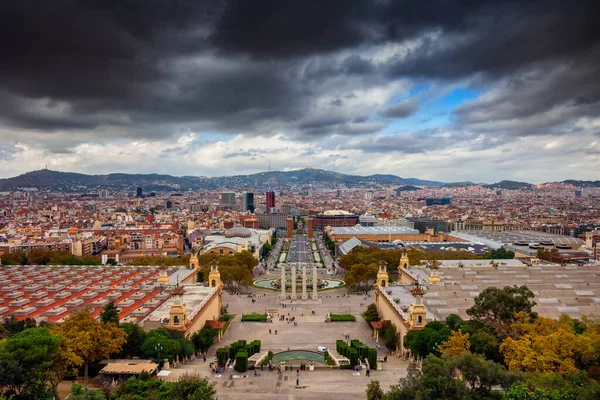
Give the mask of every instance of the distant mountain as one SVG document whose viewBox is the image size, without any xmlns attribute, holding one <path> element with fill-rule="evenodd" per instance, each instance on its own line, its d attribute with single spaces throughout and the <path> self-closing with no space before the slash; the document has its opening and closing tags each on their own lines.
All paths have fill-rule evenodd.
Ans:
<svg viewBox="0 0 600 400">
<path fill-rule="evenodd" d="M 444 187 L 454 188 L 461 187 L 466 187 L 475 186 L 479 184 L 468 181 L 464 181 L 466 182 L 454 182 L 445 184 Z"/>
<path fill-rule="evenodd" d="M 415 191 L 422 190 L 421 188 L 410 185 L 404 185 L 406 186 L 402 186 L 396 189 L 396 191 L 401 191 L 399 192 L 406 191 Z"/>
<path fill-rule="evenodd" d="M 488 185 L 483 185 L 484 188 L 497 189 L 495 188 L 502 189 L 512 190 L 527 189 L 531 189 L 532 185 L 532 184 L 524 182 L 512 181 L 507 180 L 503 180 L 503 181 Z"/>
<path fill-rule="evenodd" d="M 596 180 L 597 181 L 591 181 L 571 180 L 566 180 L 562 182 L 568 184 L 570 184 L 575 186 L 584 187 L 600 187 L 600 181 Z"/>
<path fill-rule="evenodd" d="M 145 192 L 152 191 L 176 191 L 192 189 L 213 189 L 229 187 L 234 188 L 263 188 L 305 185 L 311 185 L 319 187 L 338 187 L 342 185 L 349 187 L 357 187 L 378 184 L 427 186 L 439 187 L 445 183 L 411 178 L 403 178 L 393 175 L 376 175 L 366 176 L 350 175 L 318 169 L 304 169 L 295 171 L 276 171 L 266 172 L 249 175 L 241 175 L 209 178 L 189 176 L 178 177 L 169 175 L 149 174 L 130 174 L 118 173 L 103 175 L 93 175 L 45 170 L 32 171 L 16 177 L 5 179 L 0 179 L 0 190 L 5 190 L 21 188 L 32 188 L 78 192 L 106 188 L 126 190 L 133 190 L 137 187 L 142 187 Z"/>
</svg>

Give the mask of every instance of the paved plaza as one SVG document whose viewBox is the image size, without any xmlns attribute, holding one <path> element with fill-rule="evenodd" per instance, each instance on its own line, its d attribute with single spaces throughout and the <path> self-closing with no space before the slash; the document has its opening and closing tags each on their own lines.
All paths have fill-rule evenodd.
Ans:
<svg viewBox="0 0 600 400">
<path fill-rule="evenodd" d="M 376 346 L 370 330 L 360 315 L 375 298 L 362 295 L 345 296 L 346 290 L 340 289 L 320 292 L 323 302 L 319 305 L 302 305 L 288 304 L 285 309 L 277 303 L 278 292 L 256 289 L 252 289 L 256 296 L 254 304 L 247 295 L 231 295 L 224 292 L 223 303 L 229 305 L 229 312 L 236 315 L 221 343 L 213 347 L 209 352 L 209 359 L 213 359 L 217 349 L 240 339 L 252 340 L 257 339 L 262 341 L 261 352 L 270 350 L 275 353 L 289 349 L 316 351 L 317 346 L 325 346 L 335 350 L 335 341 L 349 334 L 352 339 L 358 339 L 370 347 Z M 323 368 L 299 373 L 300 385 L 296 388 L 297 371 L 288 371 L 279 376 L 276 371 L 259 371 L 260 376 L 254 376 L 253 371 L 247 373 L 248 377 L 229 380 L 229 375 L 236 372 L 230 371 L 219 377 L 212 375 L 207 363 L 199 360 L 172 370 L 169 381 L 187 373 L 208 376 L 215 385 L 219 399 L 273 399 L 277 398 L 296 399 L 364 399 L 366 386 L 371 379 L 380 380 L 384 388 L 397 383 L 399 378 L 406 375 L 407 363 L 389 355 L 383 371 L 372 371 L 371 377 L 366 377 L 365 371 L 361 371 L 359 376 L 353 375 L 353 371 Z M 275 315 L 274 323 L 241 322 L 241 315 L 251 313 L 263 313 L 266 311 Z M 357 322 L 333 323 L 326 323 L 325 319 L 328 313 L 351 313 L 357 317 Z M 297 325 L 278 321 L 277 314 L 283 314 L 287 317 L 287 313 L 296 318 Z M 382 344 L 379 353 L 381 357 L 389 354 Z"/>
</svg>

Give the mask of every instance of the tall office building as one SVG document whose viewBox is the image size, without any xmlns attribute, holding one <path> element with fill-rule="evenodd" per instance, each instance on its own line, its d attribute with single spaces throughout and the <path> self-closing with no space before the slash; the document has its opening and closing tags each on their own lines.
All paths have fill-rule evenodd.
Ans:
<svg viewBox="0 0 600 400">
<path fill-rule="evenodd" d="M 266 194 L 266 202 L 267 212 L 270 213 L 274 213 L 275 211 L 276 206 L 275 199 L 275 192 L 269 190 Z"/>
<path fill-rule="evenodd" d="M 242 203 L 243 208 L 242 209 L 243 211 L 247 211 L 254 212 L 254 193 L 248 192 L 243 194 Z"/>
<path fill-rule="evenodd" d="M 229 192 L 222 192 L 221 195 L 221 205 L 233 208 L 235 205 L 235 193 Z"/>
<path fill-rule="evenodd" d="M 137 187 L 136 190 L 136 197 L 141 198 L 139 197 L 143 197 L 143 189 L 141 187 Z"/>
</svg>

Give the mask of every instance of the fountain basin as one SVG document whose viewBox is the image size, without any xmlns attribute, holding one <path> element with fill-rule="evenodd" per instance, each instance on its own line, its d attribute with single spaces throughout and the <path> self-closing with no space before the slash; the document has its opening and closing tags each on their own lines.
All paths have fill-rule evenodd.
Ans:
<svg viewBox="0 0 600 400">
<path fill-rule="evenodd" d="M 335 279 L 323 278 L 319 278 L 317 286 L 318 290 L 323 290 L 335 288 L 342 288 L 345 284 L 343 280 Z M 260 288 L 275 290 L 281 290 L 281 279 L 260 279 L 253 282 L 253 286 Z M 296 289 L 301 291 L 302 287 L 302 283 L 301 278 L 296 280 Z M 310 291 L 312 290 L 312 279 L 307 277 L 307 290 Z M 286 280 L 286 291 L 291 291 L 291 281 L 288 277 Z"/>
</svg>

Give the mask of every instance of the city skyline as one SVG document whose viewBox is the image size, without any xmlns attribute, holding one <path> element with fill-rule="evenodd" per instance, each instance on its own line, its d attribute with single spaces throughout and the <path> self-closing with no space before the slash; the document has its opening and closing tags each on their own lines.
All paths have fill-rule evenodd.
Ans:
<svg viewBox="0 0 600 400">
<path fill-rule="evenodd" d="M 90 174 L 118 172 L 205 176 L 221 176 L 264 172 L 270 163 L 273 170 L 294 170 L 308 166 L 355 175 L 387 174 L 446 182 L 467 181 L 493 183 L 504 179 L 537 183 L 571 179 L 594 180 L 600 163 L 600 70 L 599 21 L 592 2 L 482 2 L 454 4 L 433 1 L 429 5 L 383 1 L 325 1 L 317 8 L 302 2 L 268 1 L 257 3 L 226 0 L 218 2 L 141 3 L 103 2 L 99 4 L 68 3 L 59 9 L 45 3 L 32 8 L 18 1 L 8 5 L 0 17 L 0 31 L 6 39 L 0 66 L 0 142 L 1 179 L 44 168 Z"/>
</svg>

